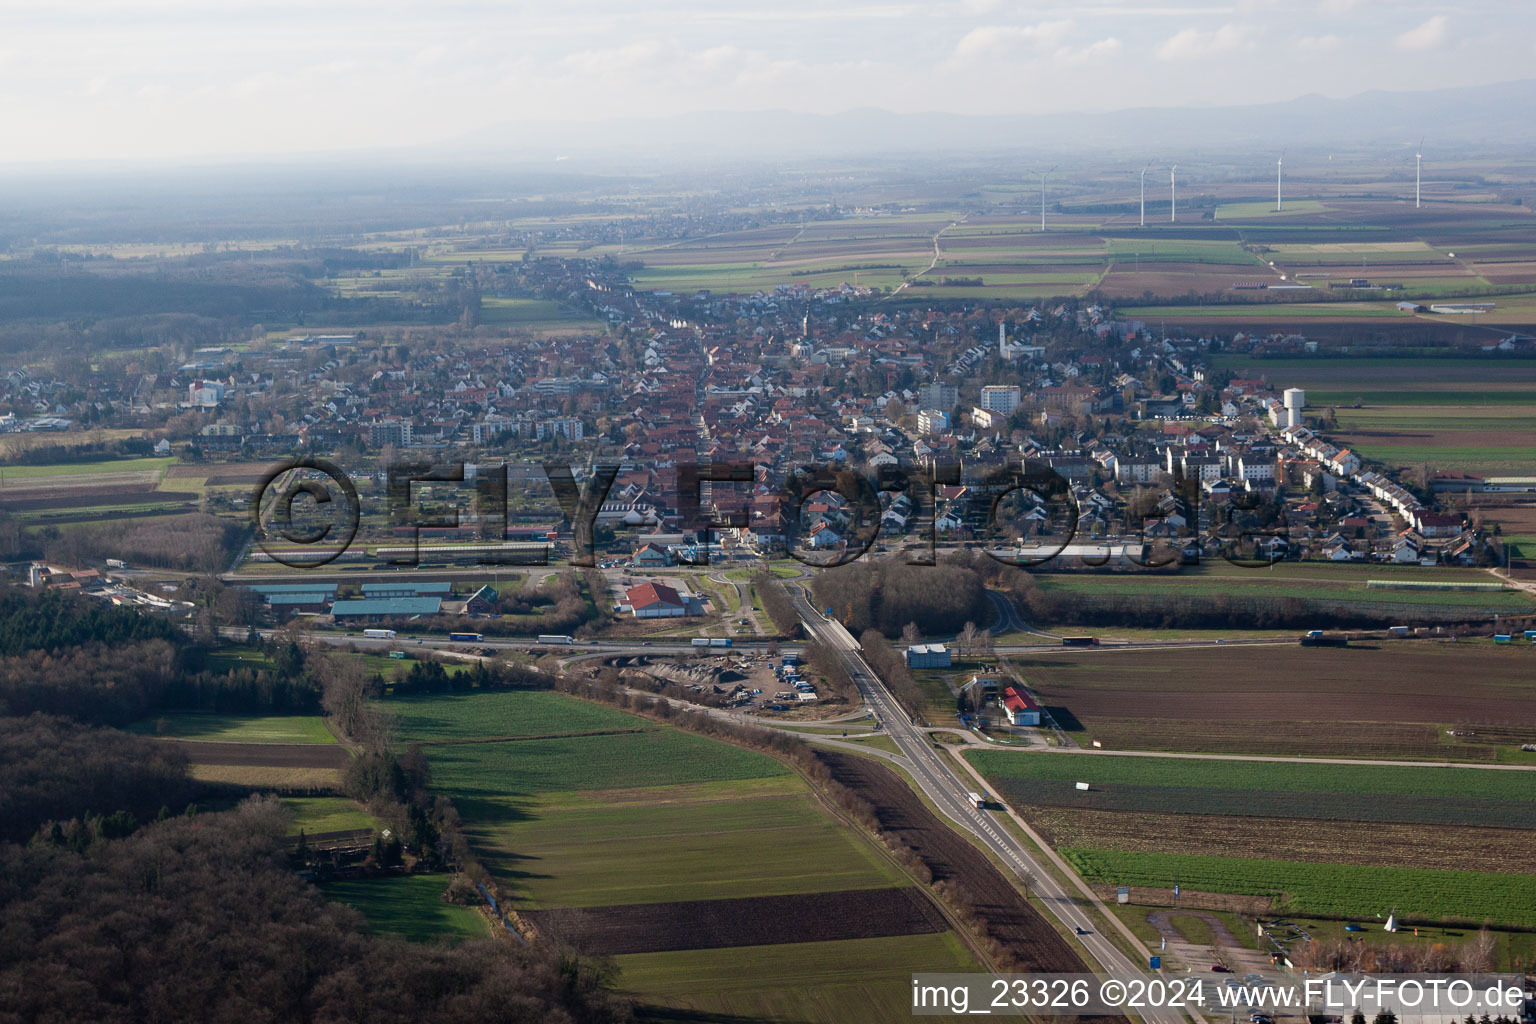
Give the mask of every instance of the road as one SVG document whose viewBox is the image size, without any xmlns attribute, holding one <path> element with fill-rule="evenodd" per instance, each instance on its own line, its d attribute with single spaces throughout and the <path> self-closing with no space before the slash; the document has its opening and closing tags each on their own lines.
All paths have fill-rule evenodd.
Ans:
<svg viewBox="0 0 1536 1024">
<path fill-rule="evenodd" d="M 991 814 L 973 807 L 966 796 L 972 787 L 961 780 L 941 753 L 934 750 L 927 735 L 906 714 L 863 658 L 853 637 L 837 621 L 826 619 L 813 609 L 801 590 L 791 588 L 791 595 L 806 632 L 835 651 L 866 701 L 906 759 L 912 779 L 943 816 L 981 841 L 1037 898 L 1039 903 L 1068 929 L 1076 932 L 1078 940 L 1104 972 L 1140 973 L 1146 966 L 1134 962 L 1098 930 L 1098 925 L 1039 861 L 1033 852 L 998 823 Z M 1189 1019 L 1173 1010 L 1142 1015 L 1149 1024 L 1178 1024 Z"/>
</svg>

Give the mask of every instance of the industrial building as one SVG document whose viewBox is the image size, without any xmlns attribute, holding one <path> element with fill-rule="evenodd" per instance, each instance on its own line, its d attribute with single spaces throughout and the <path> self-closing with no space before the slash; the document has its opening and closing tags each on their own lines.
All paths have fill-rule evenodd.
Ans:
<svg viewBox="0 0 1536 1024">
<path fill-rule="evenodd" d="M 442 601 L 440 597 L 391 597 L 385 598 L 346 599 L 334 601 L 330 613 L 338 620 L 363 620 L 386 619 L 440 614 Z"/>
<path fill-rule="evenodd" d="M 681 617 L 687 615 L 687 606 L 685 600 L 675 589 L 660 583 L 646 583 L 629 589 L 626 593 L 626 604 L 635 618 Z"/>
</svg>

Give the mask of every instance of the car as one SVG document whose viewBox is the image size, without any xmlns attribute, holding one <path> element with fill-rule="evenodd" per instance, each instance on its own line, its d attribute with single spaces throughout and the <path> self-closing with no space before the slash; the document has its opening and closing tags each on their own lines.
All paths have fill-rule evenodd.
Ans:
<svg viewBox="0 0 1536 1024">
<path fill-rule="evenodd" d="M 641 646 L 650 646 L 652 645 L 652 641 L 643 641 Z"/>
<path fill-rule="evenodd" d="M 1230 969 L 1224 965 L 1217 963 L 1210 966 L 1210 971 L 1218 973 L 1230 973 Z"/>
<path fill-rule="evenodd" d="M 1076 934 L 1081 935 L 1085 935 L 1090 934 L 1088 930 L 1083 928 L 1079 926 L 1080 927 L 1076 927 Z"/>
</svg>

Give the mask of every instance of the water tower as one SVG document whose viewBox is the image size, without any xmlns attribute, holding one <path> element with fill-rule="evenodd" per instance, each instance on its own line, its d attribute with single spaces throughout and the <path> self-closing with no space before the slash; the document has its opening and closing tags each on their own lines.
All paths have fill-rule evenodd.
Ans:
<svg viewBox="0 0 1536 1024">
<path fill-rule="evenodd" d="M 1287 414 L 1287 426 L 1300 425 L 1303 421 L 1302 415 L 1305 404 L 1305 393 L 1303 389 L 1295 388 L 1285 389 L 1283 396 L 1283 401 Z"/>
</svg>

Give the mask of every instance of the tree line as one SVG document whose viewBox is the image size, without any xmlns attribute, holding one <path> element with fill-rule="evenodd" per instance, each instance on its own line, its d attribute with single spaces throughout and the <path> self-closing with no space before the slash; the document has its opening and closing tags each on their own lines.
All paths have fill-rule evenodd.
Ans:
<svg viewBox="0 0 1536 1024">
<path fill-rule="evenodd" d="M 43 544 L 47 561 L 76 566 L 112 558 L 160 568 L 209 573 L 223 571 L 246 533 L 245 524 L 203 513 L 189 513 L 117 524 L 78 527 L 59 531 Z"/>
<path fill-rule="evenodd" d="M 811 585 L 819 607 L 828 608 L 855 636 L 873 627 L 889 638 L 898 637 L 907 623 L 916 623 L 922 632 L 931 634 L 956 632 L 968 621 L 987 617 L 988 605 L 981 576 L 969 565 L 968 553 L 933 566 L 907 565 L 899 555 L 881 560 L 865 559 L 819 573 Z"/>
<path fill-rule="evenodd" d="M 786 638 L 793 639 L 801 634 L 800 618 L 783 583 L 769 571 L 764 570 L 753 574 L 752 582 L 764 610 L 778 632 Z"/>
</svg>

